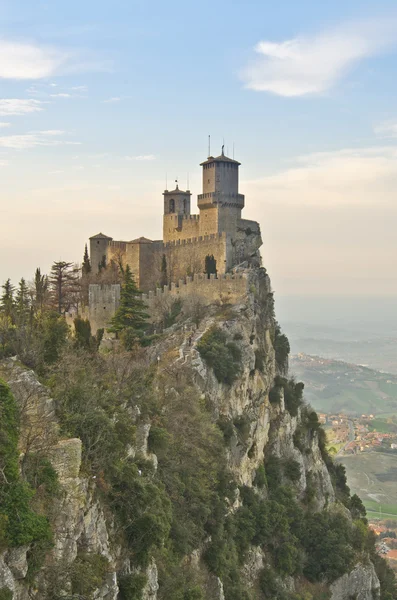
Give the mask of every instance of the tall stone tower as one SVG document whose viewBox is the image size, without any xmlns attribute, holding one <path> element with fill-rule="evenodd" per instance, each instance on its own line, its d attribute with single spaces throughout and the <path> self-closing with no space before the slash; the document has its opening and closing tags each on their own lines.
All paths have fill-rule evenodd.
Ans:
<svg viewBox="0 0 397 600">
<path fill-rule="evenodd" d="M 203 193 L 198 196 L 198 206 L 200 210 L 200 225 L 199 232 L 201 236 L 219 233 L 223 231 L 231 233 L 235 232 L 237 228 L 237 222 L 241 217 L 241 212 L 244 207 L 245 202 L 244 195 L 239 194 L 239 167 L 241 163 L 225 156 L 222 147 L 222 154 L 215 158 L 211 156 L 200 165 L 203 167 Z"/>
<path fill-rule="evenodd" d="M 93 273 L 98 273 L 101 264 L 106 263 L 107 257 L 107 250 L 110 243 L 114 239 L 102 233 L 96 235 L 89 238 L 90 246 L 90 259 Z"/>
<path fill-rule="evenodd" d="M 165 190 L 163 194 L 164 198 L 163 234 L 163 241 L 166 242 L 176 240 L 180 238 L 180 233 L 182 229 L 183 219 L 191 215 L 191 194 L 189 190 L 186 191 L 180 190 L 177 183 L 176 189 L 171 191 Z"/>
</svg>

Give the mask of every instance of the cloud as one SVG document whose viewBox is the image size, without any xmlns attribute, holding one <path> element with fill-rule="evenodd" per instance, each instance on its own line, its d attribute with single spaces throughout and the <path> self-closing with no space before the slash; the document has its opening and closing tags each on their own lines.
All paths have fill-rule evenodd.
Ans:
<svg viewBox="0 0 397 600">
<path fill-rule="evenodd" d="M 91 54 L 86 51 L 74 52 L 50 46 L 44 46 L 33 43 L 0 39 L 0 79 L 29 80 L 37 80 L 61 74 L 70 74 L 91 71 L 110 71 L 111 65 L 110 61 L 98 60 L 97 56 Z M 52 88 L 57 85 L 51 83 Z"/>
<path fill-rule="evenodd" d="M 0 78 L 9 79 L 39 79 L 51 76 L 57 72 L 62 65 L 68 58 L 67 54 L 50 47 L 42 47 L 28 43 L 8 41 L 4 39 L 0 41 Z"/>
<path fill-rule="evenodd" d="M 7 164 L 9 164 L 7 160 L 0 159 L 0 168 L 7 166 L 9 165 Z"/>
<path fill-rule="evenodd" d="M 4 148 L 17 149 L 15 150 L 29 149 L 40 146 L 54 146 L 75 144 L 79 144 L 79 142 L 73 142 L 57 139 L 56 138 L 66 133 L 60 130 L 48 130 L 46 131 L 33 131 L 25 134 L 6 136 L 0 136 L 0 147 Z"/>
<path fill-rule="evenodd" d="M 116 103 L 121 101 L 121 97 L 111 97 L 111 98 L 104 100 L 103 99 L 103 103 Z"/>
<path fill-rule="evenodd" d="M 250 181 L 244 183 L 245 192 L 259 198 L 267 198 L 272 202 L 294 205 L 314 205 L 321 208 L 336 206 L 394 204 L 397 191 L 397 146 L 383 146 L 357 149 L 350 148 L 329 152 L 321 152 L 297 157 L 292 166 L 276 174 Z"/>
<path fill-rule="evenodd" d="M 0 122 L 0 129 L 2 128 L 6 128 L 10 126 L 11 124 L 8 122 Z"/>
<path fill-rule="evenodd" d="M 397 138 L 397 121 L 384 121 L 374 127 L 374 132 L 378 137 L 385 138 Z"/>
<path fill-rule="evenodd" d="M 156 156 L 152 154 L 150 154 L 148 155 L 128 156 L 125 157 L 126 160 L 133 161 L 151 161 L 156 159 Z"/>
<path fill-rule="evenodd" d="M 71 96 L 71 94 L 67 93 L 59 93 L 55 94 L 50 94 L 50 97 L 55 98 L 70 98 Z"/>
<path fill-rule="evenodd" d="M 43 110 L 43 102 L 38 100 L 32 99 L 0 99 L 0 116 L 22 115 L 30 113 L 38 112 Z"/>
<path fill-rule="evenodd" d="M 392 50 L 397 44 L 397 18 L 351 23 L 317 35 L 303 36 L 280 42 L 264 40 L 258 43 L 255 48 L 257 56 L 243 71 L 241 75 L 246 87 L 256 91 L 263 91 L 287 97 L 303 96 L 324 93 L 332 87 L 363 59 Z"/>
</svg>

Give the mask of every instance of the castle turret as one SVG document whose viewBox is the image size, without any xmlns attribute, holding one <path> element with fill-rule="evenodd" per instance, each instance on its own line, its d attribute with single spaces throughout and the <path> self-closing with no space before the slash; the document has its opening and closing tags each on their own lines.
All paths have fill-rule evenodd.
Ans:
<svg viewBox="0 0 397 600">
<path fill-rule="evenodd" d="M 241 212 L 244 207 L 245 202 L 244 195 L 239 194 L 239 167 L 241 163 L 225 156 L 222 147 L 222 154 L 215 158 L 211 156 L 200 165 L 203 167 L 203 193 L 198 196 L 198 206 L 200 210 L 200 235 L 207 235 L 224 231 L 232 233 L 237 229 L 237 222 L 241 217 Z"/>
<path fill-rule="evenodd" d="M 191 215 L 191 194 L 189 190 L 186 191 L 180 190 L 177 183 L 176 189 L 171 191 L 165 190 L 163 194 L 164 198 L 163 234 L 163 238 L 164 242 L 175 240 L 180 238 L 180 232 L 182 228 L 183 219 Z"/>
<path fill-rule="evenodd" d="M 96 273 L 100 270 L 100 266 L 106 266 L 107 256 L 107 251 L 109 244 L 113 238 L 109 237 L 102 233 L 96 235 L 89 238 L 90 244 L 90 259 L 93 272 Z"/>
</svg>

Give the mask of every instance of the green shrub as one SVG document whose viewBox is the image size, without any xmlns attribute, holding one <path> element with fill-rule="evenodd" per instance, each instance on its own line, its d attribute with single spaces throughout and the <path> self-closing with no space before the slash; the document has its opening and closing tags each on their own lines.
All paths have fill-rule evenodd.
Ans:
<svg viewBox="0 0 397 600">
<path fill-rule="evenodd" d="M 285 476 L 293 483 L 297 483 L 300 479 L 301 475 L 301 469 L 300 465 L 297 461 L 292 458 L 289 458 L 284 461 L 283 467 Z"/>
<path fill-rule="evenodd" d="M 197 345 L 197 349 L 204 360 L 214 371 L 214 373 L 219 382 L 225 383 L 231 385 L 238 375 L 241 370 L 241 350 L 238 345 L 231 341 L 228 341 L 228 337 L 226 333 L 218 327 L 214 326 L 202 336 Z"/>
<path fill-rule="evenodd" d="M 9 588 L 3 587 L 0 590 L 0 600 L 12 600 L 13 598 L 13 593 Z"/>
<path fill-rule="evenodd" d="M 266 599 L 272 600 L 278 598 L 279 586 L 276 575 L 272 569 L 266 568 L 261 571 L 259 579 L 260 588 Z"/>
<path fill-rule="evenodd" d="M 284 373 L 288 365 L 288 358 L 290 351 L 290 345 L 288 339 L 285 334 L 282 334 L 280 326 L 277 323 L 274 336 L 274 345 L 276 365 L 280 373 Z"/>
<path fill-rule="evenodd" d="M 263 372 L 265 368 L 265 363 L 266 355 L 264 351 L 258 349 L 256 350 L 255 351 L 255 369 L 260 371 Z"/>
<path fill-rule="evenodd" d="M 149 433 L 148 440 L 148 448 L 149 452 L 155 453 L 156 455 L 160 455 L 164 453 L 169 443 L 170 437 L 169 433 L 165 429 L 161 427 L 151 426 Z"/>
<path fill-rule="evenodd" d="M 16 403 L 8 387 L 0 380 L 0 465 L 9 485 L 0 485 L 0 535 L 3 539 L 3 544 L 10 546 L 16 546 L 27 545 L 36 541 L 51 539 L 51 530 L 47 519 L 43 516 L 37 514 L 31 509 L 30 505 L 34 492 L 28 483 L 21 480 L 18 468 L 19 451 L 18 446 L 18 417 Z"/>
<path fill-rule="evenodd" d="M 307 560 L 304 570 L 305 576 L 311 581 L 318 581 L 324 580 L 331 582 L 350 570 L 354 560 L 354 552 L 351 546 L 352 527 L 346 517 L 340 514 L 332 515 L 323 511 L 323 513 L 308 513 L 305 520 L 305 525 L 301 533 L 301 542 L 307 556 Z"/>
<path fill-rule="evenodd" d="M 170 501 L 162 485 L 139 476 L 137 466 L 129 461 L 124 463 L 115 471 L 111 482 L 112 487 L 109 493 L 111 506 L 117 517 L 123 526 L 125 537 L 129 546 L 134 553 L 136 562 L 143 566 L 147 566 L 151 548 L 161 547 L 170 532 L 171 520 L 171 506 Z"/>
<path fill-rule="evenodd" d="M 299 407 L 303 404 L 303 394 L 304 384 L 301 382 L 295 382 L 293 378 L 284 384 L 284 398 L 285 406 L 291 416 L 297 416 Z"/>
<path fill-rule="evenodd" d="M 27 553 L 27 560 L 28 568 L 26 576 L 26 581 L 31 584 L 38 573 L 44 564 L 46 555 L 50 550 L 53 546 L 52 540 L 47 539 L 36 541 L 31 544 Z"/>
<path fill-rule="evenodd" d="M 217 424 L 220 430 L 222 431 L 225 443 L 228 444 L 234 435 L 234 431 L 235 432 L 232 420 L 225 417 L 226 416 L 222 416 L 218 419 Z"/>
<path fill-rule="evenodd" d="M 266 487 L 267 483 L 266 473 L 264 465 L 260 465 L 257 470 L 256 473 L 254 481 L 254 485 L 255 485 L 260 488 Z"/>
<path fill-rule="evenodd" d="M 142 596 L 142 593 L 147 582 L 147 578 L 145 574 L 140 573 L 136 574 L 131 573 L 131 574 L 121 576 L 118 578 L 119 592 L 119 600 L 141 600 Z"/>
<path fill-rule="evenodd" d="M 296 429 L 293 435 L 293 441 L 294 445 L 300 452 L 304 452 L 305 448 L 305 428 L 301 423 Z"/>
<path fill-rule="evenodd" d="M 178 299 L 173 302 L 169 311 L 169 312 L 164 315 L 164 327 L 166 328 L 170 327 L 175 323 L 178 316 L 181 312 L 182 306 L 182 300 Z"/>
<path fill-rule="evenodd" d="M 271 388 L 271 389 L 269 393 L 269 400 L 271 404 L 279 404 L 281 399 L 281 397 L 282 387 L 276 385 Z"/>
<path fill-rule="evenodd" d="M 316 491 L 315 480 L 312 472 L 310 471 L 306 471 L 306 487 L 305 491 L 304 500 L 305 504 L 309 505 L 313 501 L 316 496 Z"/>
<path fill-rule="evenodd" d="M 282 479 L 282 465 L 281 461 L 278 457 L 274 456 L 269 456 L 265 461 L 265 469 L 267 484 L 269 490 L 274 490 L 277 486 L 281 485 Z"/>
<path fill-rule="evenodd" d="M 243 443 L 246 443 L 249 438 L 250 434 L 250 428 L 251 422 L 249 416 L 246 414 L 244 414 L 239 416 L 234 419 L 233 423 L 237 431 L 239 440 Z"/>
<path fill-rule="evenodd" d="M 288 541 L 282 541 L 280 545 L 275 548 L 274 555 L 274 560 L 277 570 L 280 574 L 284 576 L 288 575 L 293 576 L 299 569 L 299 550 L 296 545 Z"/>
<path fill-rule="evenodd" d="M 35 489 L 42 487 L 49 496 L 54 496 L 58 494 L 59 490 L 59 482 L 57 473 L 51 464 L 49 460 L 40 455 L 34 453 L 30 453 L 25 458 L 23 469 L 24 476 L 30 485 Z"/>
<path fill-rule="evenodd" d="M 72 593 L 80 595 L 87 599 L 91 599 L 94 591 L 104 584 L 109 565 L 108 560 L 103 556 L 98 554 L 80 553 L 73 563 L 71 575 Z"/>
</svg>

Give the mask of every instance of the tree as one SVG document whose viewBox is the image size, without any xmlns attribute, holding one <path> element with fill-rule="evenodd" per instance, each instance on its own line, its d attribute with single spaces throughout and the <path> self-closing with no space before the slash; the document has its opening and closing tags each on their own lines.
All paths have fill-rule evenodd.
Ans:
<svg viewBox="0 0 397 600">
<path fill-rule="evenodd" d="M 217 274 L 216 261 L 216 260 L 213 255 L 207 255 L 205 258 L 205 272 L 209 279 L 211 274 Z"/>
<path fill-rule="evenodd" d="M 89 257 L 88 252 L 87 244 L 85 244 L 85 249 L 83 258 L 82 271 L 82 275 L 89 275 L 92 269 Z"/>
<path fill-rule="evenodd" d="M 168 284 L 167 264 L 167 262 L 165 254 L 164 253 L 162 257 L 161 268 L 160 283 L 160 287 L 162 288 Z"/>
<path fill-rule="evenodd" d="M 0 299 L 0 310 L 4 316 L 11 318 L 13 317 L 14 303 L 14 299 L 15 287 L 11 284 L 11 280 L 7 279 L 7 281 L 2 285 L 3 293 Z"/>
<path fill-rule="evenodd" d="M 37 268 L 35 273 L 34 284 L 34 304 L 35 312 L 37 313 L 42 311 L 48 289 L 48 278 L 46 275 L 42 275 L 40 268 Z"/>
<path fill-rule="evenodd" d="M 137 338 L 142 337 L 143 331 L 147 326 L 147 320 L 149 316 L 146 312 L 146 307 L 140 296 L 141 292 L 137 288 L 134 277 L 128 264 L 125 269 L 121 291 L 120 305 L 111 322 L 111 326 L 108 331 L 117 335 L 122 334 L 123 339 L 126 349 L 131 349 Z"/>
<path fill-rule="evenodd" d="M 78 272 L 71 262 L 59 261 L 52 264 L 49 280 L 53 302 L 59 314 L 65 314 L 69 309 L 72 304 L 78 304 L 78 300 L 76 297 L 79 291 Z"/>
<path fill-rule="evenodd" d="M 98 266 L 98 269 L 99 273 L 106 269 L 107 264 L 106 263 L 106 257 L 104 254 Z"/>
<path fill-rule="evenodd" d="M 16 319 L 18 325 L 26 325 L 29 320 L 31 308 L 31 300 L 28 287 L 24 278 L 21 278 L 18 287 L 16 295 L 15 307 Z"/>
</svg>

